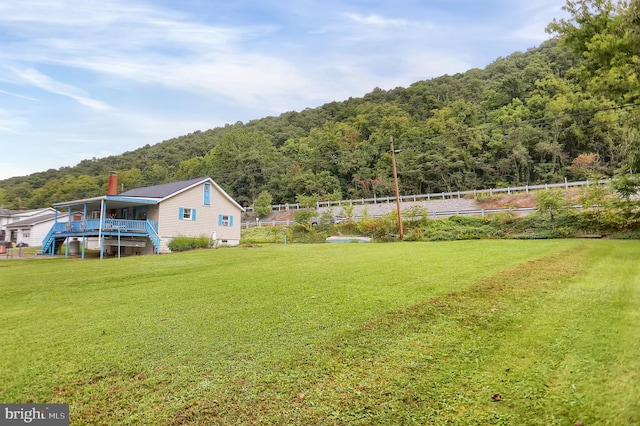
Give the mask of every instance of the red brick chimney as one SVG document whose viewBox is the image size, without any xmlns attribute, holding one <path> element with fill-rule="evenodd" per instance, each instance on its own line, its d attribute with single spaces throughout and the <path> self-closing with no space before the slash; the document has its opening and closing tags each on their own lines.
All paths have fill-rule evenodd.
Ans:
<svg viewBox="0 0 640 426">
<path fill-rule="evenodd" d="M 108 182 L 108 186 L 107 195 L 117 195 L 118 191 L 118 187 L 117 189 L 118 184 L 117 173 L 115 172 L 110 172 Z"/>
</svg>

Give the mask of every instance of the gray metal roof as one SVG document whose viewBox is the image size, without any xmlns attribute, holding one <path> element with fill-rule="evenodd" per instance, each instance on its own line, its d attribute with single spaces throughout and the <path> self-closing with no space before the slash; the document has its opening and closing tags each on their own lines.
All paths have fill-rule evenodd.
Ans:
<svg viewBox="0 0 640 426">
<path fill-rule="evenodd" d="M 23 228 L 40 223 L 52 220 L 55 218 L 55 212 L 50 214 L 45 214 L 38 216 L 33 217 L 19 221 L 11 223 L 6 225 L 7 229 L 12 228 Z"/>
<path fill-rule="evenodd" d="M 94 207 L 94 209 L 99 207 L 103 201 L 108 202 L 111 208 L 116 208 L 121 207 L 135 203 L 154 204 L 160 203 L 167 198 L 178 194 L 203 182 L 210 182 L 221 194 L 242 211 L 245 209 L 241 206 L 209 177 L 203 177 L 194 179 L 154 186 L 138 188 L 123 192 L 117 195 L 103 196 L 52 204 L 56 208 L 79 206 L 83 204 Z"/>
<path fill-rule="evenodd" d="M 156 198 L 162 199 L 182 190 L 188 188 L 197 183 L 210 179 L 210 178 L 205 177 L 203 178 L 198 178 L 185 181 L 176 182 L 154 186 L 138 188 L 123 192 L 117 195 L 124 197 L 133 197 Z"/>
</svg>

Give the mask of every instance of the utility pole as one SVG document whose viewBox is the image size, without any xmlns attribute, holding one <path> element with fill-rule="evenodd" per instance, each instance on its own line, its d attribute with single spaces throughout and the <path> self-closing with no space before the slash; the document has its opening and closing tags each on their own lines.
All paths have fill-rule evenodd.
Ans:
<svg viewBox="0 0 640 426">
<path fill-rule="evenodd" d="M 395 155 L 395 151 L 393 141 L 393 137 L 391 137 L 390 142 L 390 146 L 392 157 L 392 164 L 394 179 L 395 193 L 397 210 L 398 222 L 398 226 L 399 236 L 402 241 L 403 238 L 403 226 L 402 221 L 400 201 L 398 181 L 397 175 Z"/>
</svg>

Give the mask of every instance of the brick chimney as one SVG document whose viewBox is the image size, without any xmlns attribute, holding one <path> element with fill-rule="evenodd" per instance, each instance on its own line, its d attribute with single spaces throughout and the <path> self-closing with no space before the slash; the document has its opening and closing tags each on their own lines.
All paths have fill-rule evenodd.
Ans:
<svg viewBox="0 0 640 426">
<path fill-rule="evenodd" d="M 118 184 L 117 173 L 115 172 L 110 172 L 108 182 L 108 186 L 107 195 L 117 195 L 118 191 L 118 187 L 117 189 Z"/>
</svg>

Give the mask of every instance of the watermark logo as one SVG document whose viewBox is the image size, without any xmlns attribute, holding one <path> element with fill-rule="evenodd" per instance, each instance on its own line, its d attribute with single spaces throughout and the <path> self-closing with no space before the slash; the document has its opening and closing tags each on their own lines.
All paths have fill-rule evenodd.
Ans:
<svg viewBox="0 0 640 426">
<path fill-rule="evenodd" d="M 69 426 L 69 404 L 0 404 L 0 426 L 32 425 L 41 426 Z"/>
</svg>

